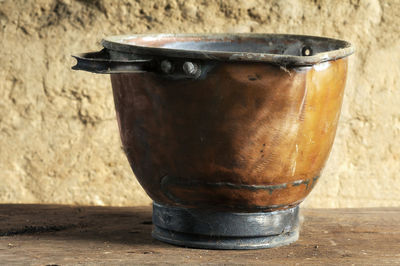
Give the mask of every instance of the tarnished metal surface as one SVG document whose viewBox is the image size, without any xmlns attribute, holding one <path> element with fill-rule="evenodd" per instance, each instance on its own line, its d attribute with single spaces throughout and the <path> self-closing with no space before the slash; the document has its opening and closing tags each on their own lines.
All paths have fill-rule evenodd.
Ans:
<svg viewBox="0 0 400 266">
<path fill-rule="evenodd" d="M 145 71 L 171 75 L 175 78 L 198 78 L 202 76 L 202 65 L 215 64 L 222 61 L 260 62 L 274 64 L 285 67 L 300 66 L 308 66 L 332 60 L 336 60 L 348 56 L 354 52 L 354 47 L 349 43 L 341 40 L 311 36 L 270 34 L 242 34 L 230 35 L 216 34 L 212 35 L 174 34 L 159 34 L 157 35 L 137 35 L 115 36 L 106 38 L 101 42 L 105 48 L 101 52 L 73 55 L 77 60 L 77 65 L 72 69 L 104 74 L 123 73 L 136 73 Z"/>
<path fill-rule="evenodd" d="M 290 232 L 285 234 L 260 237 L 226 237 L 204 236 L 174 232 L 157 227 L 155 227 L 151 235 L 156 239 L 171 244 L 179 246 L 195 248 L 228 250 L 232 249 L 237 250 L 243 250 L 258 249 L 279 247 L 281 246 L 288 245 L 298 240 L 299 236 L 299 231 Z"/>
<path fill-rule="evenodd" d="M 74 55 L 72 55 L 77 61 L 76 65 L 71 68 L 74 70 L 82 70 L 99 74 L 137 73 L 149 72 L 153 72 L 166 78 L 175 79 L 204 79 L 209 71 L 218 63 L 216 61 L 206 60 L 208 61 L 192 60 L 188 61 L 181 58 L 167 58 L 169 59 L 154 57 L 140 57 L 136 55 L 127 55 L 106 49 L 104 49 L 98 52 L 85 53 Z"/>
<path fill-rule="evenodd" d="M 190 247 L 218 249 L 249 249 L 268 248 L 288 244 L 297 240 L 299 233 L 299 206 L 290 209 L 271 212 L 243 213 L 217 212 L 207 209 L 189 209 L 165 206 L 155 203 L 153 205 L 153 223 L 155 227 L 152 234 L 155 238 L 168 243 Z"/>
<path fill-rule="evenodd" d="M 169 206 L 164 206 L 154 202 L 153 207 L 153 224 L 164 229 L 185 233 L 191 233 L 201 235 L 223 236 L 242 237 L 250 237 L 276 235 L 297 230 L 298 226 L 298 207 L 284 210 L 269 212 L 242 213 L 236 212 L 219 212 L 209 209 L 192 209 Z"/>
<path fill-rule="evenodd" d="M 151 63 L 151 59 L 129 59 L 129 57 L 125 58 L 117 59 L 118 58 L 111 59 L 109 51 L 106 48 L 98 52 L 85 53 L 74 55 L 72 56 L 77 60 L 77 64 L 71 68 L 74 70 L 82 70 L 100 74 L 128 73 L 138 73 L 150 71 L 154 68 Z"/>
<path fill-rule="evenodd" d="M 144 35 L 136 35 L 114 36 L 103 39 L 102 45 L 108 49 L 121 52 L 148 55 L 175 57 L 190 59 L 215 60 L 222 61 L 234 61 L 257 62 L 271 63 L 286 66 L 300 66 L 311 65 L 327 61 L 339 59 L 348 56 L 354 52 L 354 47 L 348 42 L 336 39 L 301 35 L 275 34 L 209 34 L 205 35 L 197 34 L 163 34 L 151 35 L 148 34 Z"/>
</svg>

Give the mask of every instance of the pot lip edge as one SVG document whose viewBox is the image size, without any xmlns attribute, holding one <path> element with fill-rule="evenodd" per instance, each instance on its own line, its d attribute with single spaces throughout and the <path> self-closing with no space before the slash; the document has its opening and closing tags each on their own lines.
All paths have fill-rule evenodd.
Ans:
<svg viewBox="0 0 400 266">
<path fill-rule="evenodd" d="M 263 34 L 253 33 L 226 34 L 222 33 L 212 34 L 142 34 L 120 35 L 109 36 L 102 39 L 101 44 L 107 49 L 123 53 L 134 53 L 140 55 L 152 55 L 170 57 L 181 57 L 189 59 L 197 59 L 236 62 L 234 61 L 247 62 L 260 62 L 271 63 L 286 66 L 290 65 L 297 66 L 308 66 L 317 64 L 328 61 L 332 61 L 344 58 L 349 56 L 355 52 L 355 47 L 349 42 L 339 39 L 321 36 L 304 35 L 294 34 L 283 34 L 267 33 Z M 270 37 L 283 38 L 285 37 L 303 39 L 312 39 L 322 41 L 327 41 L 339 43 L 342 48 L 319 53 L 309 56 L 302 56 L 264 53 L 244 52 L 231 52 L 221 51 L 199 50 L 192 50 L 171 48 L 159 47 L 151 47 L 143 45 L 129 44 L 123 41 L 130 39 L 144 37 L 157 38 L 176 37 L 185 38 L 194 37 L 207 39 L 226 38 L 265 38 Z"/>
</svg>

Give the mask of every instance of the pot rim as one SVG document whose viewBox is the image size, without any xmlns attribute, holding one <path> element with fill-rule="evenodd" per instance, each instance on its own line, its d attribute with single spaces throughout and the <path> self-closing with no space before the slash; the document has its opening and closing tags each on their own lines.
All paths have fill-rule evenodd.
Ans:
<svg viewBox="0 0 400 266">
<path fill-rule="evenodd" d="M 353 45 L 346 41 L 332 38 L 307 35 L 283 34 L 243 34 L 144 34 L 120 35 L 105 37 L 100 43 L 107 49 L 123 53 L 128 53 L 138 55 L 176 57 L 190 59 L 195 59 L 225 61 L 260 62 L 271 63 L 286 66 L 290 65 L 299 66 L 306 66 L 339 59 L 346 57 L 354 53 L 355 49 Z M 207 49 L 199 49 L 195 47 L 192 49 L 175 48 L 150 45 L 145 44 L 157 41 L 172 40 L 168 43 L 182 44 L 187 43 L 206 44 L 220 42 L 230 43 L 234 42 L 239 43 L 247 42 L 249 45 L 257 43 L 263 42 L 272 48 L 281 45 L 279 48 L 285 47 L 292 49 L 299 48 L 297 53 L 303 53 L 299 49 L 316 45 L 325 50 L 308 56 L 299 54 L 298 55 L 278 53 L 240 51 L 224 51 L 216 49 L 211 50 Z M 292 44 L 292 48 L 286 44 Z"/>
</svg>

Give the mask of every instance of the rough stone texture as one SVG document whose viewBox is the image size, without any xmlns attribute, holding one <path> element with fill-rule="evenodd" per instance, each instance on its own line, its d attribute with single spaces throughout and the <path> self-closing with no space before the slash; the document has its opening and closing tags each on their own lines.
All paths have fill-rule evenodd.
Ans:
<svg viewBox="0 0 400 266">
<path fill-rule="evenodd" d="M 349 75 L 340 124 L 332 153 L 320 182 L 304 204 L 310 207 L 337 207 L 400 206 L 400 106 L 399 80 L 400 69 L 400 1 L 353 1 L 250 1 L 141 0 L 129 1 L 82 0 L 78 1 L 58 0 L 32 0 L 22 1 L 0 0 L 0 202 L 27 203 L 54 203 L 112 205 L 138 205 L 151 203 L 138 184 L 121 149 L 114 109 L 109 77 L 70 70 L 73 60 L 70 53 L 98 50 L 101 38 L 110 35 L 133 33 L 234 32 L 264 32 L 322 35 L 350 40 L 357 48 L 357 54 L 350 59 Z"/>
</svg>

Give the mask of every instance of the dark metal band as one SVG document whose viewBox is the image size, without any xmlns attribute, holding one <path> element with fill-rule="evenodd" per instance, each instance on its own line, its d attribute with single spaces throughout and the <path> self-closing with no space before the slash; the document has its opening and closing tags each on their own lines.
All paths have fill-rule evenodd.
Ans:
<svg viewBox="0 0 400 266">
<path fill-rule="evenodd" d="M 153 222 L 155 226 L 152 236 L 159 240 L 173 244 L 190 247 L 218 249 L 252 249 L 273 247 L 288 244 L 297 240 L 299 232 L 299 207 L 283 210 L 271 212 L 243 213 L 221 212 L 217 212 L 206 210 L 181 208 L 177 207 L 165 206 L 155 203 L 153 205 Z"/>
<path fill-rule="evenodd" d="M 153 237 L 161 241 L 174 245 L 193 248 L 215 249 L 234 250 L 238 250 L 270 248 L 288 245 L 298 240 L 299 235 L 299 231 L 289 232 L 284 234 L 261 237 L 219 237 L 195 235 L 182 233 L 178 233 L 157 227 L 156 226 L 152 233 Z"/>
</svg>

